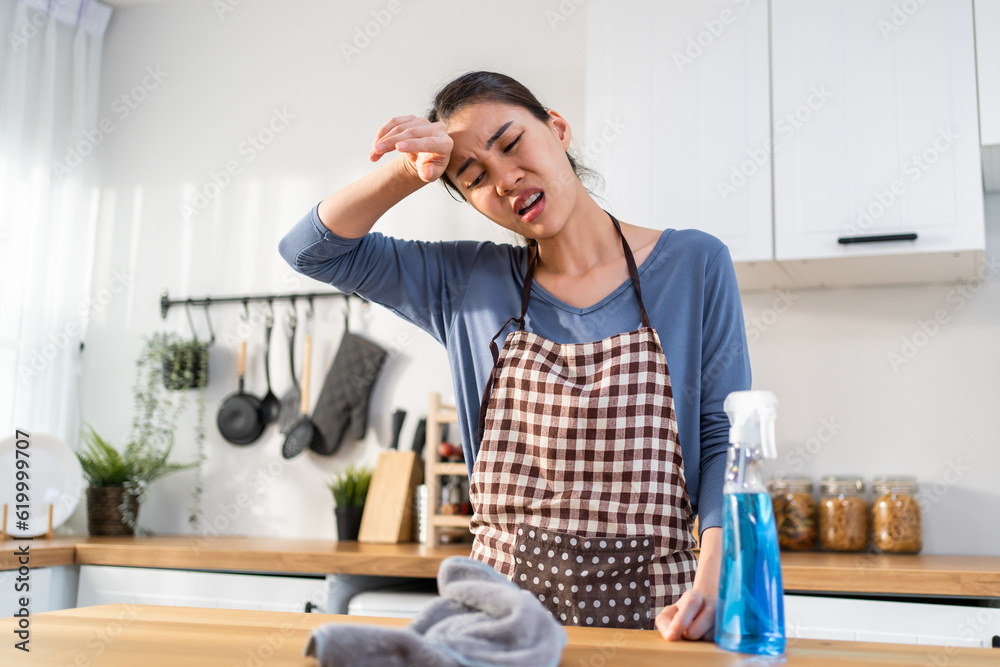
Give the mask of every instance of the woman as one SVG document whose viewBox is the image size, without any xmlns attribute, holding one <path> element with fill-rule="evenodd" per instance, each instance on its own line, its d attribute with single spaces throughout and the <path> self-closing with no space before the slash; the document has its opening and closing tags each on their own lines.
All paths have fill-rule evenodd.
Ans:
<svg viewBox="0 0 1000 667">
<path fill-rule="evenodd" d="M 698 231 L 660 231 L 618 221 L 595 202 L 578 178 L 579 167 L 567 151 L 572 135 L 568 122 L 508 76 L 472 71 L 441 88 L 427 117 L 394 117 L 378 131 L 369 160 L 398 152 L 390 162 L 319 203 L 282 240 L 279 251 L 296 270 L 382 304 L 432 334 L 448 348 L 475 513 L 473 554 L 537 596 L 564 625 L 658 628 L 667 640 L 712 638 L 720 567 L 722 487 L 729 424 L 721 405 L 728 392 L 750 388 L 750 371 L 738 288 L 728 251 L 718 239 Z M 403 198 L 436 179 L 495 223 L 526 238 L 527 246 L 488 243 L 403 241 L 370 231 L 379 217 Z M 692 516 L 700 514 L 701 558 L 693 556 Z"/>
</svg>

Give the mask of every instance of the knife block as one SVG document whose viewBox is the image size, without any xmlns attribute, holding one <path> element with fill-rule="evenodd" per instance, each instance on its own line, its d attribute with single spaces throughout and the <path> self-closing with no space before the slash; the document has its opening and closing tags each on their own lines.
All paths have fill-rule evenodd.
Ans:
<svg viewBox="0 0 1000 667">
<path fill-rule="evenodd" d="M 423 475 L 422 461 L 412 452 L 388 451 L 380 454 L 367 495 L 359 534 L 358 542 L 381 543 L 392 543 L 413 541 L 415 487 L 421 483 Z"/>
</svg>

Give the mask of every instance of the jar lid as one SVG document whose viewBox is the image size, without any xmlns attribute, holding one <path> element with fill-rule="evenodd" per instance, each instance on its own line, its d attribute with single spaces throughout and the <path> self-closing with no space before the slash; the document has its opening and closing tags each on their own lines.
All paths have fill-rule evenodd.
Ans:
<svg viewBox="0 0 1000 667">
<path fill-rule="evenodd" d="M 821 491 L 825 494 L 854 493 L 863 493 L 864 489 L 864 482 L 862 476 L 850 475 L 832 475 L 821 478 Z"/>
<path fill-rule="evenodd" d="M 770 483 L 771 492 L 789 492 L 812 493 L 813 489 L 813 483 L 811 478 L 773 478 Z"/>
<path fill-rule="evenodd" d="M 890 493 L 894 492 L 899 493 L 914 493 L 918 491 L 919 485 L 917 479 L 912 476 L 897 475 L 895 476 L 882 476 L 874 478 L 872 484 L 874 492 L 878 494 Z"/>
</svg>

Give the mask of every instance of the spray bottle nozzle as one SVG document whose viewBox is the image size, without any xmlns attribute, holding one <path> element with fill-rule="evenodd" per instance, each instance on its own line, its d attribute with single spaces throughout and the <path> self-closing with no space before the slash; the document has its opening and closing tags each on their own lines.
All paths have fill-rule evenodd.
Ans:
<svg viewBox="0 0 1000 667">
<path fill-rule="evenodd" d="M 778 402 L 773 392 L 762 390 L 731 392 L 724 401 L 724 408 L 730 420 L 730 441 L 736 444 L 760 446 L 762 456 L 766 459 L 775 459 L 777 456 L 774 427 Z"/>
</svg>

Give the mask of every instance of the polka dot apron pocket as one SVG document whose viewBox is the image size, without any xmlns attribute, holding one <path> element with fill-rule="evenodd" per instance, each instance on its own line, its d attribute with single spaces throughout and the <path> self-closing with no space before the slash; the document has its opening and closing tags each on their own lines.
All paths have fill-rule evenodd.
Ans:
<svg viewBox="0 0 1000 667">
<path fill-rule="evenodd" d="M 518 528 L 514 554 L 514 583 L 535 595 L 550 612 L 564 625 L 649 629 L 652 617 L 649 574 L 649 565 L 654 554 L 653 539 L 641 537 L 582 537 L 521 524 Z"/>
</svg>

